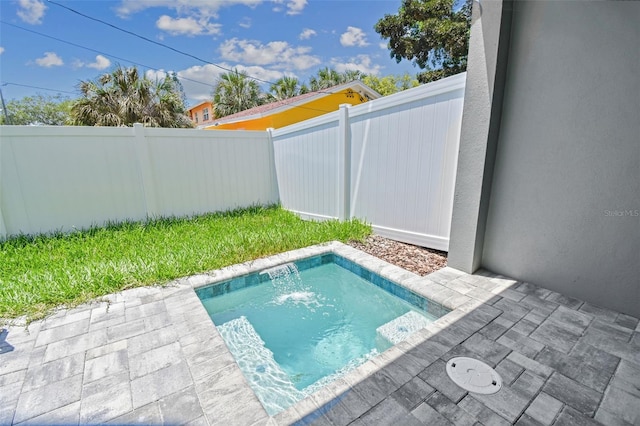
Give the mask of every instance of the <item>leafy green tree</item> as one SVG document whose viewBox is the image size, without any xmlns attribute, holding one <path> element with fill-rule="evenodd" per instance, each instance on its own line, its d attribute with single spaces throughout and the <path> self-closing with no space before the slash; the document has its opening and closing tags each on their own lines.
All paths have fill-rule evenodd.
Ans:
<svg viewBox="0 0 640 426">
<path fill-rule="evenodd" d="M 286 76 L 279 79 L 273 84 L 270 87 L 269 92 L 269 101 L 277 101 L 286 99 L 294 97 L 304 93 L 303 91 L 305 90 L 297 78 L 293 77 L 288 77 Z"/>
<path fill-rule="evenodd" d="M 404 58 L 410 60 L 426 71 L 418 74 L 418 80 L 422 83 L 433 81 L 462 72 L 466 70 L 471 17 L 471 8 L 472 0 L 403 0 L 396 15 L 386 15 L 376 23 L 375 29 L 383 39 L 389 39 L 388 44 L 392 58 L 399 62 Z"/>
<path fill-rule="evenodd" d="M 168 75 L 163 79 L 154 82 L 145 76 L 141 76 L 136 67 L 125 68 L 118 66 L 111 71 L 100 76 L 94 80 L 82 81 L 78 85 L 83 96 L 74 102 L 71 111 L 73 124 L 91 126 L 132 126 L 135 122 L 150 127 L 187 128 L 194 127 L 186 115 L 185 106 L 175 79 Z"/>
<path fill-rule="evenodd" d="M 367 75 L 362 78 L 363 83 L 370 87 L 382 95 L 385 96 L 399 92 L 419 85 L 419 81 L 406 72 L 404 75 L 390 75 L 382 77 L 378 77 L 373 75 Z"/>
<path fill-rule="evenodd" d="M 259 84 L 245 73 L 235 70 L 220 75 L 213 91 L 213 100 L 215 117 L 219 118 L 252 108 L 260 105 L 264 103 L 265 97 L 261 91 Z"/>
<path fill-rule="evenodd" d="M 9 117 L 11 124 L 16 125 L 64 125 L 69 123 L 72 100 L 59 94 L 54 96 L 50 95 L 37 94 L 34 96 L 30 96 L 17 100 L 11 100 L 6 103 L 7 113 Z M 0 124 L 5 124 L 5 116 L 3 112 L 0 116 Z"/>
</svg>

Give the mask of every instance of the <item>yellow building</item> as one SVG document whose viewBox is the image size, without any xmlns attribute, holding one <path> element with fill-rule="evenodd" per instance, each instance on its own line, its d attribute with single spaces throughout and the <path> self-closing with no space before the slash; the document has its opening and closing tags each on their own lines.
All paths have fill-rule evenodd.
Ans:
<svg viewBox="0 0 640 426">
<path fill-rule="evenodd" d="M 357 105 L 380 97 L 380 94 L 359 81 L 350 82 L 319 91 L 303 94 L 292 98 L 263 105 L 218 119 L 213 119 L 214 125 L 205 127 L 208 130 L 264 130 L 268 128 L 279 128 L 335 111 L 339 109 L 339 105 L 344 104 Z"/>
<path fill-rule="evenodd" d="M 189 117 L 196 127 L 201 128 L 205 127 L 214 123 L 215 122 L 214 115 L 213 104 L 209 101 L 204 101 L 188 109 L 188 115 Z"/>
</svg>

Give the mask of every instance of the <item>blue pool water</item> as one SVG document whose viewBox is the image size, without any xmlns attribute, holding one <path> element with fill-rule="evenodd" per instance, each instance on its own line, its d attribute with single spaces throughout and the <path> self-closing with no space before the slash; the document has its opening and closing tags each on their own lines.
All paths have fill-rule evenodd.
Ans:
<svg viewBox="0 0 640 426">
<path fill-rule="evenodd" d="M 281 411 L 400 341 L 445 313 L 441 307 L 336 255 L 330 254 L 272 269 L 197 290 L 198 295 L 254 391 L 270 415 Z"/>
</svg>

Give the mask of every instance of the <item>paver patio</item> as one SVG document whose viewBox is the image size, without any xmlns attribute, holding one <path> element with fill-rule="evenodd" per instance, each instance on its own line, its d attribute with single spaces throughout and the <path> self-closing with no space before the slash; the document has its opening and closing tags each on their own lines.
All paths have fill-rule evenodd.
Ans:
<svg viewBox="0 0 640 426">
<path fill-rule="evenodd" d="M 136 288 L 106 297 L 101 301 L 58 312 L 42 321 L 5 327 L 0 335 L 0 424 L 222 424 L 226 425 L 297 424 L 496 425 L 591 425 L 640 425 L 640 326 L 637 318 L 601 308 L 555 292 L 486 272 L 470 275 L 446 268 L 423 278 L 337 242 L 304 249 L 202 275 L 178 280 L 165 287 Z M 282 413 L 270 418 L 254 395 L 192 288 L 196 286 L 329 250 L 354 260 L 453 310 L 423 330 Z M 503 378 L 503 388 L 493 396 L 470 393 L 455 385 L 445 373 L 445 362 L 456 356 L 474 356 L 495 368 Z"/>
</svg>

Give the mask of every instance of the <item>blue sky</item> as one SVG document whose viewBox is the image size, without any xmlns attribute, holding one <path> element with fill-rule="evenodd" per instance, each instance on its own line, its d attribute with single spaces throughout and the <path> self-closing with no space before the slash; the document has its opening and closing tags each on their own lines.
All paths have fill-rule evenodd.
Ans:
<svg viewBox="0 0 640 426">
<path fill-rule="evenodd" d="M 355 69 L 378 75 L 415 73 L 419 70 L 404 59 L 399 65 L 390 57 L 386 44 L 373 29 L 374 24 L 387 13 L 396 13 L 401 0 L 101 0 L 53 1 L 87 15 L 107 22 L 226 68 L 237 68 L 263 80 L 273 81 L 284 75 L 291 75 L 305 81 L 321 67 L 328 66 L 338 70 Z M 176 71 L 181 78 L 188 100 L 191 105 L 209 98 L 218 75 L 224 71 L 216 66 L 191 58 L 142 40 L 76 14 L 47 0 L 0 0 L 0 77 L 3 93 L 6 99 L 19 98 L 37 93 L 57 93 L 15 85 L 20 84 L 58 90 L 73 98 L 79 80 L 91 79 L 119 64 L 128 66 L 135 61 L 152 77 L 165 71 Z M 24 29 L 40 33 L 95 50 L 91 51 L 29 32 Z"/>
</svg>

